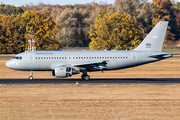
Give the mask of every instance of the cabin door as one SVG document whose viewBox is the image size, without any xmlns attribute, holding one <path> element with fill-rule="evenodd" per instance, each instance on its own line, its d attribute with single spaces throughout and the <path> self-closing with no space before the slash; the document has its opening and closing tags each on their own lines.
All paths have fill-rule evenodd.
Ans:
<svg viewBox="0 0 180 120">
<path fill-rule="evenodd" d="M 135 52 L 131 52 L 131 63 L 137 63 L 137 53 Z"/>
<path fill-rule="evenodd" d="M 34 53 L 29 53 L 28 56 L 28 62 L 29 64 L 33 64 L 34 62 Z"/>
</svg>

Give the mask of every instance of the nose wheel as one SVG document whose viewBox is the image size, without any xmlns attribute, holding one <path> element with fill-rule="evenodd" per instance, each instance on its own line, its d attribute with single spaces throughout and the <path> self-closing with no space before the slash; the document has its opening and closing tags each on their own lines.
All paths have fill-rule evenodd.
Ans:
<svg viewBox="0 0 180 120">
<path fill-rule="evenodd" d="M 30 75 L 29 80 L 32 80 L 34 78 L 31 76 Z"/>
<path fill-rule="evenodd" d="M 29 80 L 32 80 L 33 78 L 33 71 L 30 72 Z"/>
<path fill-rule="evenodd" d="M 84 80 L 86 80 L 86 81 L 90 79 L 90 76 L 85 74 L 82 74 L 81 78 Z"/>
</svg>

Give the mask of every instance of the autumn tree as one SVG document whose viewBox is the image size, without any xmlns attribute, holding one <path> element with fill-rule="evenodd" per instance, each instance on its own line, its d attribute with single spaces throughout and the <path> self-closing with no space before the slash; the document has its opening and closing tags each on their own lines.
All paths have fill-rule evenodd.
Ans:
<svg viewBox="0 0 180 120">
<path fill-rule="evenodd" d="M 23 39 L 24 37 L 22 33 L 24 32 L 22 31 L 24 30 L 20 29 L 21 22 L 20 21 L 21 17 L 20 15 L 12 14 L 11 16 L 1 15 L 0 16 L 0 29 L 1 27 L 0 36 L 0 53 L 18 53 L 24 50 L 23 47 L 24 49 L 24 43 Z"/>
<path fill-rule="evenodd" d="M 26 12 L 21 15 L 22 14 L 13 14 L 9 16 L 5 15 L 0 15 L 0 53 L 17 53 L 21 52 L 25 50 L 25 46 L 27 46 L 27 42 L 26 35 L 27 34 L 26 29 L 26 27 L 28 31 L 34 31 L 35 39 L 37 44 L 36 45 L 37 49 L 40 50 L 54 50 L 59 49 L 60 45 L 55 39 L 56 34 L 56 30 L 57 26 L 55 20 L 54 20 L 51 18 L 45 16 L 44 14 L 33 11 L 26 11 Z"/>
<path fill-rule="evenodd" d="M 23 6 L 23 10 L 26 11 L 32 10 L 35 11 L 39 11 L 37 12 L 42 13 L 46 14 L 47 17 L 50 17 L 55 19 L 58 13 L 58 12 L 62 6 L 58 5 L 54 5 L 48 4 L 47 5 L 43 3 L 40 2 L 39 4 L 35 5 L 32 3 L 26 4 L 24 8 Z"/>
<path fill-rule="evenodd" d="M 59 49 L 60 45 L 59 44 L 55 39 L 56 34 L 56 30 L 57 26 L 55 20 L 51 18 L 47 17 L 46 16 L 45 14 L 36 12 L 37 11 L 26 11 L 21 17 L 21 28 L 23 28 L 25 32 L 27 26 L 28 31 L 33 31 L 35 36 L 36 43 L 36 48 L 39 50 L 55 50 Z"/>
<path fill-rule="evenodd" d="M 165 40 L 171 42 L 169 43 L 175 42 L 178 38 L 177 24 L 176 21 L 176 13 L 175 9 L 174 9 L 172 4 L 170 0 L 153 0 L 153 5 L 157 10 L 157 11 L 152 21 L 153 25 L 156 25 L 157 23 L 157 22 L 165 20 L 170 22 L 169 23 L 167 31 Z"/>
<path fill-rule="evenodd" d="M 152 5 L 151 3 L 147 2 L 147 0 L 115 0 L 115 1 L 112 8 L 114 12 L 119 12 L 123 13 L 125 12 L 129 14 L 133 20 L 134 20 L 135 24 L 139 24 L 140 22 L 142 30 L 142 31 L 145 37 L 147 33 L 149 33 L 152 28 L 152 19 L 154 15 L 156 10 Z"/>
<path fill-rule="evenodd" d="M 10 15 L 13 14 L 20 14 L 24 13 L 24 11 L 22 7 L 16 7 L 12 5 L 7 5 L 4 4 L 0 5 L 0 14 Z"/>
<path fill-rule="evenodd" d="M 119 13 L 113 13 L 112 15 L 106 14 L 104 14 L 103 18 L 100 14 L 96 19 L 94 24 L 90 26 L 89 34 L 89 38 L 92 40 L 89 46 L 91 50 L 98 50 L 109 49 L 107 50 L 114 49 L 119 50 L 132 49 L 139 45 L 139 44 L 141 41 L 143 39 L 141 30 L 137 24 L 134 24 L 134 21 L 133 21 L 128 13 L 121 13 L 117 12 Z"/>
</svg>

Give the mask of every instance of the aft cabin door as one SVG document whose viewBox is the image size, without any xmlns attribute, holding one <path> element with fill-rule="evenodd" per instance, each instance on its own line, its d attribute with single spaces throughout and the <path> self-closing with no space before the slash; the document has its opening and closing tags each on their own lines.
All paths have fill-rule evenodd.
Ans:
<svg viewBox="0 0 180 120">
<path fill-rule="evenodd" d="M 137 53 L 135 52 L 131 52 L 131 63 L 137 63 Z"/>
<path fill-rule="evenodd" d="M 34 53 L 29 53 L 28 56 L 28 62 L 29 64 L 33 64 L 34 62 Z"/>
</svg>

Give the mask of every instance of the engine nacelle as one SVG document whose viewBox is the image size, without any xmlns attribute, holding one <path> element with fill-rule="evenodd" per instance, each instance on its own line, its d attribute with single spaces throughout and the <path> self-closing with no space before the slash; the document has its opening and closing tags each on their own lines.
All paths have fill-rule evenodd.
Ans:
<svg viewBox="0 0 180 120">
<path fill-rule="evenodd" d="M 74 74 L 79 74 L 80 72 L 80 71 L 70 67 L 55 67 L 55 69 L 56 70 L 52 71 L 52 75 L 58 77 L 69 77 L 73 75 Z"/>
</svg>

